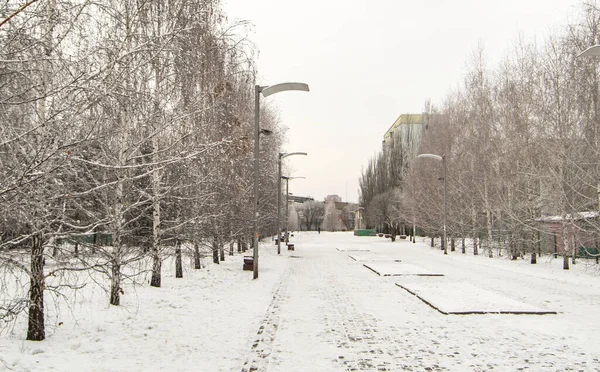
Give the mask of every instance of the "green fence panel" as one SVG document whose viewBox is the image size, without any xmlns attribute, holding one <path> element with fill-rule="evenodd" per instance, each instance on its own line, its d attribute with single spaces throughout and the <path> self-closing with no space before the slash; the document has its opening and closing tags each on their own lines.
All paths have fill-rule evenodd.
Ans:
<svg viewBox="0 0 600 372">
<path fill-rule="evenodd" d="M 357 236 L 376 236 L 376 230 L 374 229 L 356 229 L 358 230 L 354 230 L 354 235 Z"/>
<path fill-rule="evenodd" d="M 600 256 L 600 251 L 598 248 L 592 247 L 585 247 L 581 246 L 583 247 L 579 247 L 579 251 L 577 256 L 581 258 L 595 258 L 599 256 Z"/>
</svg>

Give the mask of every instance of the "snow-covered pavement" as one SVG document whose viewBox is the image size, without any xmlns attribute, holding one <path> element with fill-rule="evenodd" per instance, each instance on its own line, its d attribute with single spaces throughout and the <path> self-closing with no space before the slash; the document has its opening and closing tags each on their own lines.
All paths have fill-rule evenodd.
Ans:
<svg viewBox="0 0 600 372">
<path fill-rule="evenodd" d="M 369 237 L 356 237 L 340 234 L 304 234 L 297 238 L 295 252 L 291 255 L 289 273 L 283 276 L 286 288 L 279 306 L 276 334 L 268 337 L 270 353 L 262 363 L 271 371 L 305 370 L 309 365 L 314 370 L 392 370 L 459 370 L 600 370 L 599 326 L 592 316 L 598 309 L 600 291 L 595 266 L 588 267 L 588 273 L 581 273 L 582 263 L 574 271 L 563 273 L 559 267 L 562 261 L 546 262 L 532 266 L 523 261 L 518 262 L 466 256 L 454 251 L 448 256 L 423 244 Z M 481 288 L 483 292 L 508 301 L 543 310 L 558 311 L 557 315 L 443 315 L 395 284 L 435 287 L 436 283 L 453 292 L 445 298 L 455 298 L 460 307 L 462 293 L 460 283 L 464 284 L 465 289 Z M 402 258 L 402 262 L 390 265 L 421 267 L 423 271 L 443 273 L 444 277 L 412 276 L 379 276 L 348 256 L 354 249 L 366 248 L 374 255 Z M 498 311 L 502 311 L 504 303 L 500 302 Z M 494 311 L 493 306 L 482 310 Z"/>
<path fill-rule="evenodd" d="M 138 286 L 127 291 L 121 308 L 107 306 L 102 292 L 87 294 L 69 310 L 59 309 L 50 313 L 47 340 L 39 343 L 23 341 L 25 333 L 22 322 L 0 336 L 0 366 L 20 371 L 36 370 L 79 371 L 136 371 L 140 370 L 185 371 L 427 371 L 535 371 L 600 371 L 600 325 L 595 316 L 600 308 L 600 274 L 597 266 L 580 261 L 569 271 L 562 271 L 562 261 L 543 256 L 535 266 L 524 260 L 515 261 L 449 252 L 448 257 L 424 243 L 371 237 L 356 237 L 349 233 L 310 233 L 295 234 L 295 251 L 284 250 L 278 257 L 275 245 L 267 239 L 261 247 L 259 280 L 252 280 L 252 271 L 242 271 L 242 256 L 229 257 L 220 265 L 211 265 L 201 271 L 187 270 L 183 279 L 176 279 L 165 270 L 164 286 L 160 289 Z M 485 314 L 466 315 L 443 314 L 402 287 L 419 291 L 433 304 L 454 310 L 501 311 L 508 308 L 558 312 L 550 315 Z M 364 264 L 385 269 L 389 276 L 379 275 Z M 420 271 L 444 276 L 417 276 Z"/>
</svg>

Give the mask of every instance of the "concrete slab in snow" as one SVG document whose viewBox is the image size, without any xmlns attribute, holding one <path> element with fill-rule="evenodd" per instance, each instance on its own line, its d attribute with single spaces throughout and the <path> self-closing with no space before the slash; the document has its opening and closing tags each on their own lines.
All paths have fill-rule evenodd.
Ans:
<svg viewBox="0 0 600 372">
<path fill-rule="evenodd" d="M 381 261 L 394 262 L 401 262 L 401 259 L 382 255 L 377 255 L 373 254 L 369 255 L 359 255 L 353 254 L 351 255 L 347 255 L 351 258 L 356 261 L 362 261 L 377 262 Z"/>
<path fill-rule="evenodd" d="M 401 263 L 395 262 L 375 262 L 362 265 L 369 269 L 381 276 L 401 276 L 405 275 L 426 276 L 443 276 L 443 274 L 431 272 L 415 265 Z"/>
<path fill-rule="evenodd" d="M 446 282 L 439 282 L 435 283 L 412 283 L 408 284 L 396 283 L 396 285 L 404 289 L 435 309 L 444 314 L 457 314 L 461 315 L 474 314 L 536 314 L 540 315 L 549 314 L 556 314 L 556 312 L 530 305 L 478 287 L 468 283 Z"/>
</svg>

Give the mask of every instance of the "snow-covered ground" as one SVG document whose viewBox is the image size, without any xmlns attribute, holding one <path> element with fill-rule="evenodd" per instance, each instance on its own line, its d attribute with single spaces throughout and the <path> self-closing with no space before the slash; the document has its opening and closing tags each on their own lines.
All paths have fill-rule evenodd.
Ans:
<svg viewBox="0 0 600 372">
<path fill-rule="evenodd" d="M 273 241 L 265 240 L 260 251 L 259 280 L 252 280 L 252 271 L 242 271 L 243 256 L 228 257 L 221 265 L 210 264 L 203 270 L 193 270 L 188 262 L 183 280 L 174 278 L 174 267 L 168 261 L 163 268 L 163 287 L 156 289 L 148 285 L 126 286 L 121 307 L 108 306 L 107 294 L 94 284 L 79 291 L 77 297 L 47 307 L 47 339 L 42 342 L 25 341 L 26 321 L 24 317 L 0 334 L 0 370 L 31 371 L 305 371 L 387 370 L 508 371 L 526 370 L 533 371 L 600 370 L 600 325 L 596 317 L 600 307 L 600 275 L 597 266 L 581 260 L 568 271 L 562 271 L 562 260 L 543 256 L 535 266 L 524 260 L 515 261 L 449 252 L 448 256 L 422 242 L 397 241 L 376 237 L 355 237 L 350 233 L 295 233 L 295 251 L 283 250 L 278 257 Z M 403 288 L 412 288 L 413 293 L 423 295 L 430 303 L 455 310 L 484 308 L 488 311 L 500 311 L 507 306 L 558 312 L 549 315 L 482 314 L 470 315 L 444 315 Z M 412 273 L 417 268 L 444 276 L 393 275 L 404 271 Z M 391 276 L 380 276 L 364 264 L 385 269 Z"/>
</svg>

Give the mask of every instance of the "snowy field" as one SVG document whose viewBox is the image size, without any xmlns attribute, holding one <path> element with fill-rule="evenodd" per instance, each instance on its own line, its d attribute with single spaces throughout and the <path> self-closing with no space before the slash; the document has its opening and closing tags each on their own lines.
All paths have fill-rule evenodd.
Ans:
<svg viewBox="0 0 600 372">
<path fill-rule="evenodd" d="M 24 316 L 0 333 L 0 370 L 17 371 L 358 371 L 600 371 L 600 325 L 595 315 L 600 309 L 600 273 L 597 265 L 581 260 L 568 271 L 562 271 L 562 260 L 544 256 L 533 266 L 526 260 L 515 261 L 449 252 L 448 256 L 422 242 L 397 241 L 376 237 L 356 237 L 349 233 L 323 233 L 295 233 L 295 251 L 282 250 L 281 256 L 276 254 L 276 245 L 267 238 L 261 246 L 259 280 L 252 280 L 252 271 L 242 271 L 243 255 L 229 256 L 219 265 L 210 263 L 203 270 L 193 270 L 187 261 L 183 279 L 174 278 L 174 265 L 168 261 L 163 265 L 163 288 L 153 288 L 146 284 L 125 286 L 121 307 L 109 306 L 107 295 L 97 284 L 91 283 L 66 302 L 47 295 L 47 339 L 41 342 L 25 342 L 26 320 Z M 546 315 L 504 314 L 445 315 L 419 299 L 417 293 L 443 309 L 456 311 L 486 307 L 493 312 L 505 305 L 558 312 Z M 387 269 L 408 265 L 445 276 L 378 276 L 364 264 Z M 349 257 L 352 251 L 368 262 Z M 389 257 L 402 262 L 385 262 Z"/>
</svg>

